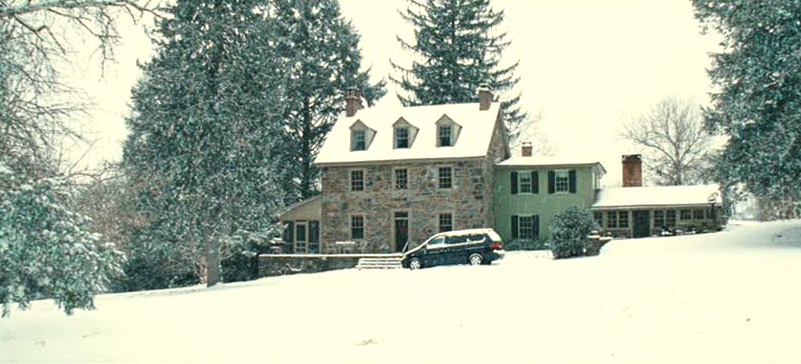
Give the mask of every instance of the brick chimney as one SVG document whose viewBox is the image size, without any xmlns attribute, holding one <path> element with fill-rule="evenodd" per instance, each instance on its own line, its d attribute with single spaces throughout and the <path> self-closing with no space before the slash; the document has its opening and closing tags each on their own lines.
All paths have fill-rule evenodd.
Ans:
<svg viewBox="0 0 801 364">
<path fill-rule="evenodd" d="M 348 89 L 346 96 L 346 116 L 351 117 L 355 115 L 358 110 L 362 109 L 361 94 L 358 90 L 352 89 Z"/>
<path fill-rule="evenodd" d="M 479 87 L 478 90 L 480 109 L 481 111 L 488 110 L 493 99 L 493 96 L 488 85 L 484 84 Z"/>
<path fill-rule="evenodd" d="M 640 154 L 633 154 L 631 155 L 622 155 L 622 169 L 623 187 L 642 187 L 642 160 Z"/>
<path fill-rule="evenodd" d="M 530 142 L 524 142 L 522 145 L 522 156 L 525 157 L 530 157 L 532 156 L 533 148 L 532 143 Z"/>
</svg>

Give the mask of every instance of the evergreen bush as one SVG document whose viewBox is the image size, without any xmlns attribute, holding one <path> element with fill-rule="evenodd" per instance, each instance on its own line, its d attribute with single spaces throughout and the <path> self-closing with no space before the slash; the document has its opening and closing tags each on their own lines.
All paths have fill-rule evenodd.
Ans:
<svg viewBox="0 0 801 364">
<path fill-rule="evenodd" d="M 592 231 L 598 229 L 590 209 L 574 206 L 566 209 L 555 216 L 550 239 L 550 248 L 553 254 L 554 259 L 566 258 L 584 256 L 587 249 L 590 247 L 588 237 Z"/>
</svg>

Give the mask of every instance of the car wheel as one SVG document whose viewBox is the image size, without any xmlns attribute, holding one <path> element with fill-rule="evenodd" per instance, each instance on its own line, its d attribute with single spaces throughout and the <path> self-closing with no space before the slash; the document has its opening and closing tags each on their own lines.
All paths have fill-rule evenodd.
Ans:
<svg viewBox="0 0 801 364">
<path fill-rule="evenodd" d="M 468 261 L 470 265 L 480 265 L 483 263 L 484 259 L 482 255 L 477 253 L 476 253 L 469 255 Z"/>
<path fill-rule="evenodd" d="M 411 258 L 409 262 L 409 269 L 414 270 L 422 268 L 422 261 L 418 258 Z"/>
</svg>

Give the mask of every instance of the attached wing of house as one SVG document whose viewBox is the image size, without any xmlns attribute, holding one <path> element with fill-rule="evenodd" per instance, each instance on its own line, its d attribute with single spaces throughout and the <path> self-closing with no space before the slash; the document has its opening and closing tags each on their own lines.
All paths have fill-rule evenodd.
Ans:
<svg viewBox="0 0 801 364">
<path fill-rule="evenodd" d="M 597 200 L 592 207 L 596 220 L 604 230 L 616 236 L 625 237 L 639 237 L 701 231 L 713 231 L 719 229 L 725 221 L 722 206 L 722 197 L 719 185 L 694 185 L 688 186 L 624 187 L 603 189 L 599 192 Z"/>
</svg>

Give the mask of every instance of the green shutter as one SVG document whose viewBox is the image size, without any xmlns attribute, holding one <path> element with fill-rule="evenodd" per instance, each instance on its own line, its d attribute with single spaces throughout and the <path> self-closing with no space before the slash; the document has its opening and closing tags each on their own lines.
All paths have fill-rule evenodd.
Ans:
<svg viewBox="0 0 801 364">
<path fill-rule="evenodd" d="M 576 187 L 577 182 L 576 171 L 574 170 L 570 170 L 569 173 L 569 192 L 572 193 L 576 193 L 577 191 L 577 185 Z"/>
<path fill-rule="evenodd" d="M 548 193 L 552 195 L 555 191 L 555 172 L 553 171 L 548 171 Z"/>
<path fill-rule="evenodd" d="M 512 215 L 511 218 L 511 233 L 512 239 L 516 239 L 518 238 L 518 234 L 519 218 L 517 215 Z"/>
<path fill-rule="evenodd" d="M 532 239 L 535 240 L 539 240 L 540 226 L 539 217 L 538 215 L 534 215 L 533 217 L 532 215 Z"/>
<path fill-rule="evenodd" d="M 537 194 L 539 193 L 539 183 L 538 172 L 536 171 L 531 171 L 532 189 L 532 193 Z"/>
<path fill-rule="evenodd" d="M 511 172 L 510 174 L 511 188 L 511 194 L 513 194 L 513 195 L 518 193 L 518 179 L 517 172 Z"/>
</svg>

